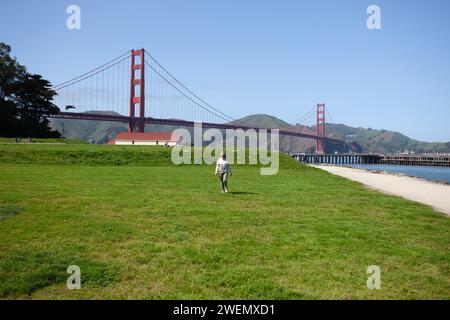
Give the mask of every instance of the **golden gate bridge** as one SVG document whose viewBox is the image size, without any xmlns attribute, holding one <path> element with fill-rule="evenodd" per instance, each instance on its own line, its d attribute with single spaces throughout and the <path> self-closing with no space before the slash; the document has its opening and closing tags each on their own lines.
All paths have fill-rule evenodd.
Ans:
<svg viewBox="0 0 450 320">
<path fill-rule="evenodd" d="M 79 120 L 109 121 L 127 123 L 129 132 L 144 132 L 146 124 L 153 124 L 173 126 L 193 127 L 196 122 L 201 122 L 204 128 L 237 129 L 271 130 L 271 128 L 265 128 L 250 126 L 235 119 L 210 104 L 189 89 L 166 69 L 150 54 L 144 49 L 129 51 L 104 64 L 81 75 L 52 87 L 57 94 L 52 102 L 59 107 L 60 112 L 49 117 L 56 118 Z M 319 104 L 295 122 L 303 121 L 316 114 L 316 134 L 301 133 L 287 129 L 280 129 L 278 134 L 282 135 L 312 139 L 316 140 L 316 153 L 324 154 L 327 143 L 336 144 L 345 144 L 345 141 L 326 136 L 325 127 L 325 104 Z"/>
</svg>

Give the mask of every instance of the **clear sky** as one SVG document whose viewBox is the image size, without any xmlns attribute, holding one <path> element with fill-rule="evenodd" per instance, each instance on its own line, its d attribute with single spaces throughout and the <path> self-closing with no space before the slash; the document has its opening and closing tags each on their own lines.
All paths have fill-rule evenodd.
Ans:
<svg viewBox="0 0 450 320">
<path fill-rule="evenodd" d="M 444 0 L 291 0 L 158 0 L 127 1 L 123 0 L 53 0 L 28 1 L 20 0 L 1 0 L 0 5 L 0 40 L 12 46 L 14 56 L 32 72 L 41 74 L 55 84 L 72 78 L 104 63 L 130 49 L 144 47 L 180 80 L 210 103 L 236 118 L 256 113 L 267 113 L 291 122 L 305 113 L 318 102 L 325 101 L 335 122 L 356 126 L 395 130 L 414 138 L 429 141 L 450 141 L 450 1 Z M 81 30 L 66 29 L 67 8 L 71 3 L 81 6 Z M 367 6 L 375 4 L 381 8 L 381 30 L 368 30 L 366 26 Z"/>
</svg>

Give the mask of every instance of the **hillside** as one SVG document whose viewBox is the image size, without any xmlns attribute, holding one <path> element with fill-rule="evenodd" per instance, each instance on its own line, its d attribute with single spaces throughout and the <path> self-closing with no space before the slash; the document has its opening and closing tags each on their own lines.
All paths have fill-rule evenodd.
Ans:
<svg viewBox="0 0 450 320">
<path fill-rule="evenodd" d="M 102 121 L 78 120 L 50 119 L 50 125 L 53 130 L 58 130 L 59 132 L 63 132 L 63 137 L 70 139 L 79 139 L 88 140 L 91 136 L 95 142 L 102 143 L 106 143 L 106 135 L 108 133 L 115 137 L 116 134 L 127 130 L 127 124 L 124 124 L 116 122 Z M 114 115 L 119 115 L 118 113 L 112 112 L 102 112 L 103 114 Z M 98 111 L 91 111 L 85 113 L 101 113 Z"/>
<path fill-rule="evenodd" d="M 409 152 L 420 153 L 450 153 L 450 142 L 444 143 L 431 143 L 419 141 L 408 137 L 400 133 L 386 130 L 377 130 L 369 128 L 355 128 L 340 124 L 329 124 L 326 129 L 328 133 L 343 138 L 350 142 L 357 142 L 365 152 L 384 153 Z"/>
<path fill-rule="evenodd" d="M 327 136 L 347 141 L 347 146 L 341 149 L 336 150 L 334 145 L 327 145 L 327 151 L 332 152 L 336 151 L 341 152 L 362 152 L 385 153 L 412 152 L 417 153 L 450 153 L 450 142 L 444 143 L 434 143 L 424 142 L 412 139 L 400 133 L 387 130 L 377 130 L 369 128 L 356 128 L 340 124 L 326 124 L 326 130 Z M 249 125 L 254 125 L 259 123 L 268 124 L 267 128 L 280 128 L 293 131 L 311 134 L 315 134 L 315 126 L 309 127 L 300 125 L 290 126 L 282 120 L 272 116 L 264 115 L 252 115 L 238 120 L 239 123 L 245 123 Z M 283 152 L 303 152 L 307 153 L 315 151 L 315 141 L 307 139 L 292 137 L 280 137 L 280 147 Z"/>
<path fill-rule="evenodd" d="M 298 124 L 294 126 L 276 117 L 264 114 L 254 114 L 229 123 L 235 124 L 238 123 L 256 127 L 271 128 L 277 128 L 285 130 L 309 134 L 315 134 L 315 129 L 307 126 L 299 125 Z M 280 136 L 280 150 L 284 152 L 293 153 L 299 152 L 312 153 L 315 149 L 315 140 L 289 136 Z M 352 146 L 342 146 L 340 147 L 333 145 L 328 146 L 329 152 L 339 151 L 340 152 L 359 151 L 359 149 Z M 338 134 L 334 135 L 340 139 L 345 139 Z"/>
<path fill-rule="evenodd" d="M 83 165 L 130 166 L 174 166 L 171 155 L 172 148 L 140 146 L 99 145 L 81 144 L 67 144 L 61 143 L 59 144 L 6 144 L 0 145 L 0 157 L 3 163 L 43 165 Z M 288 155 L 281 153 L 279 159 L 279 166 L 284 169 L 297 168 L 299 163 L 295 161 Z M 265 166 L 260 163 L 252 165 L 249 164 L 249 152 L 245 153 L 246 164 L 237 164 L 237 154 L 234 155 L 234 167 L 239 167 L 243 166 L 252 167 L 260 167 Z M 194 164 L 193 153 L 191 153 L 191 163 Z"/>
<path fill-rule="evenodd" d="M 266 128 L 286 128 L 291 126 L 290 124 L 276 117 L 265 114 L 253 114 L 255 115 L 250 115 L 242 118 L 235 121 L 229 122 L 229 124 L 245 124 L 249 126 L 255 127 Z"/>
</svg>

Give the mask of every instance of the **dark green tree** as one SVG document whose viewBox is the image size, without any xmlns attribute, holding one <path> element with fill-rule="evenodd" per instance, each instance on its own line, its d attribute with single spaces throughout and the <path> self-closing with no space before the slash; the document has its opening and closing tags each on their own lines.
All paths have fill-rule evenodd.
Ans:
<svg viewBox="0 0 450 320">
<path fill-rule="evenodd" d="M 11 47 L 3 43 L 0 43 L 0 135 L 5 136 L 14 136 L 18 133 L 17 111 L 13 93 L 17 87 L 21 77 L 27 70 L 18 64 L 16 60 L 10 56 Z"/>
<path fill-rule="evenodd" d="M 0 43 L 0 136 L 11 137 L 58 137 L 59 133 L 50 129 L 47 116 L 59 112 L 59 108 L 51 102 L 56 94 L 51 88 L 50 82 L 44 79 L 40 75 L 28 73 L 26 68 L 18 63 L 16 59 L 10 56 L 11 47 L 3 43 Z"/>
</svg>

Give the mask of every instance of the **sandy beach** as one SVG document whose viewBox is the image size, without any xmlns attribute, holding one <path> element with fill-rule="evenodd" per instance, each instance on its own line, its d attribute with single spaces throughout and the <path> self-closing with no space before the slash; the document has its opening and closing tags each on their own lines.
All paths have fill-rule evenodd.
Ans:
<svg viewBox="0 0 450 320">
<path fill-rule="evenodd" d="M 391 195 L 399 196 L 409 200 L 416 201 L 431 206 L 436 210 L 444 213 L 450 216 L 450 185 L 446 185 L 432 182 L 416 178 L 385 173 L 374 173 L 369 171 L 358 169 L 336 166 L 320 166 L 314 165 L 314 167 L 322 169 L 336 175 L 344 177 L 351 180 L 359 182 L 369 187 Z"/>
</svg>

